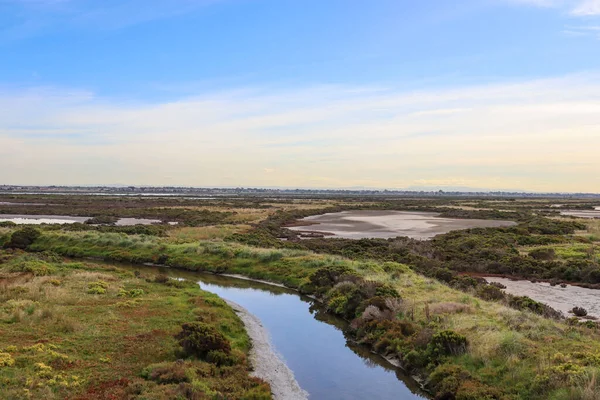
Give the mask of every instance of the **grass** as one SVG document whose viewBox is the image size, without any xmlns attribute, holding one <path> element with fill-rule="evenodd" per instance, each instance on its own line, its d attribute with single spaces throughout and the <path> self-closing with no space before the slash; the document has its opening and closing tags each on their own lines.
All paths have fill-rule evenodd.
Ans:
<svg viewBox="0 0 600 400">
<path fill-rule="evenodd" d="M 515 310 L 498 303 L 481 300 L 473 295 L 453 289 L 435 280 L 417 274 L 401 264 L 366 261 L 353 261 L 334 256 L 320 255 L 305 251 L 281 249 L 261 249 L 228 242 L 208 241 L 195 243 L 173 244 L 156 237 L 141 237 L 116 234 L 82 233 L 45 233 L 32 248 L 36 250 L 52 250 L 65 255 L 83 257 L 99 257 L 109 260 L 144 262 L 155 261 L 161 258 L 169 265 L 189 269 L 243 274 L 250 277 L 283 283 L 291 287 L 302 287 L 314 271 L 327 266 L 344 266 L 350 268 L 365 279 L 389 284 L 401 294 L 406 317 L 421 332 L 451 330 L 467 338 L 469 344 L 467 353 L 441 359 L 441 365 L 456 365 L 468 373 L 474 383 L 497 389 L 506 399 L 560 399 L 566 389 L 585 392 L 590 382 L 582 383 L 585 376 L 593 376 L 600 367 L 600 337 L 597 331 L 543 318 L 529 312 Z M 438 370 L 432 365 L 421 371 L 426 376 Z M 469 393 L 480 393 L 481 387 L 468 387 Z M 398 342 L 398 349 L 403 349 L 407 342 Z M 89 277 L 92 281 L 101 277 Z"/>
<path fill-rule="evenodd" d="M 596 219 L 592 220 L 586 220 L 585 222 L 587 226 L 587 232 L 589 235 L 589 239 L 598 242 L 600 242 L 600 220 Z"/>
<path fill-rule="evenodd" d="M 557 258 L 561 260 L 590 260 L 598 262 L 600 261 L 600 246 L 595 243 L 588 243 L 573 242 L 569 243 L 565 243 L 540 246 L 524 246 L 519 249 L 522 255 L 529 254 L 532 250 L 539 249 L 553 249 Z"/>
<path fill-rule="evenodd" d="M 249 377 L 246 356 L 251 344 L 242 324 L 233 311 L 214 295 L 200 290 L 197 285 L 182 283 L 155 284 L 153 276 L 138 274 L 111 266 L 88 263 L 64 263 L 54 257 L 50 260 L 30 255 L 0 253 L 4 261 L 0 268 L 0 398 L 13 399 L 85 399 L 134 398 L 171 399 L 186 393 L 187 398 L 211 398 L 222 396 L 233 398 L 249 397 L 259 399 L 271 398 L 268 384 Z M 183 357 L 174 335 L 179 332 L 183 323 L 199 319 L 217 328 L 230 340 L 236 362 L 232 367 L 218 367 L 198 359 L 188 359 L 181 364 L 175 361 Z M 34 260 L 47 266 L 47 274 L 36 276 L 28 272 L 19 272 L 19 265 Z M 159 368 L 176 377 L 162 382 L 151 372 Z M 208 374 L 199 371 L 216 371 Z"/>
<path fill-rule="evenodd" d="M 189 227 L 174 229 L 168 232 L 168 236 L 173 243 L 186 243 L 203 240 L 212 240 L 223 239 L 235 233 L 245 233 L 250 229 L 250 225 L 210 225 L 212 226 L 198 227 Z"/>
</svg>

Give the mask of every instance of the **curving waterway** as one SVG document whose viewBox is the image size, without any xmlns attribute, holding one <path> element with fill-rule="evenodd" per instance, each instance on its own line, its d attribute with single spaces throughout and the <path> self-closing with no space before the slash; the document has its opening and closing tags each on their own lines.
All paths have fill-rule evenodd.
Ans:
<svg viewBox="0 0 600 400">
<path fill-rule="evenodd" d="M 428 394 L 422 391 L 420 385 L 403 370 L 395 366 L 384 358 L 371 352 L 367 347 L 356 344 L 345 333 L 348 328 L 347 322 L 325 312 L 322 306 L 312 298 L 300 295 L 296 291 L 273 284 L 241 278 L 152 266 L 110 262 L 109 264 L 128 269 L 154 273 L 166 273 L 172 278 L 197 282 L 203 290 L 214 293 L 232 305 L 235 311 L 240 305 L 262 327 L 271 348 L 293 375 L 291 379 L 297 383 L 302 391 L 308 393 L 308 400 L 363 400 L 367 399 L 388 400 L 421 400 L 431 398 Z M 266 368 L 279 368 L 276 362 L 266 366 Z M 273 371 L 280 376 L 282 371 Z M 292 397 L 279 397 L 287 400 Z"/>
<path fill-rule="evenodd" d="M 417 384 L 400 369 L 395 367 L 383 358 L 372 353 L 364 347 L 351 343 L 344 333 L 348 323 L 323 312 L 322 308 L 313 300 L 286 289 L 250 281 L 207 274 L 195 274 L 202 289 L 216 294 L 225 299 L 240 305 L 257 317 L 270 336 L 272 346 L 293 373 L 301 388 L 307 392 L 310 400 L 354 400 L 373 399 L 384 400 L 425 399 Z"/>
</svg>

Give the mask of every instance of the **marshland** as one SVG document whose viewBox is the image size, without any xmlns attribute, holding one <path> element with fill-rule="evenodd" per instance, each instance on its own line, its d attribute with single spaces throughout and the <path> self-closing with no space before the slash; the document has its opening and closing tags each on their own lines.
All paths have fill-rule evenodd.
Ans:
<svg viewBox="0 0 600 400">
<path fill-rule="evenodd" d="M 2 195 L 0 212 L 5 215 L 78 217 L 74 223 L 17 224 L 0 222 L 2 311 L 2 385 L 0 390 L 6 398 L 177 398 L 329 398 L 583 399 L 600 394 L 595 378 L 600 365 L 600 333 L 595 318 L 594 296 L 600 284 L 599 221 L 563 215 L 552 200 L 515 199 L 509 202 L 496 199 L 416 198 L 261 199 L 257 197 L 202 200 L 173 197 Z M 430 237 L 372 237 L 369 225 L 358 240 L 335 236 L 305 237 L 294 228 L 325 215 L 375 215 L 382 224 L 398 215 L 451 219 L 450 227 Z M 587 290 L 591 295 L 566 307 L 552 300 L 552 293 L 526 289 L 530 284 L 560 290 Z M 123 218 L 155 219 L 153 224 L 124 226 L 116 223 Z M 269 374 L 262 363 L 280 364 L 287 374 Z M 262 334 L 241 321 L 249 316 L 260 322 Z M 524 282 L 520 291 L 493 281 Z M 574 316 L 570 306 L 590 309 L 587 316 Z M 598 205 L 583 199 L 574 205 L 591 210 Z"/>
</svg>

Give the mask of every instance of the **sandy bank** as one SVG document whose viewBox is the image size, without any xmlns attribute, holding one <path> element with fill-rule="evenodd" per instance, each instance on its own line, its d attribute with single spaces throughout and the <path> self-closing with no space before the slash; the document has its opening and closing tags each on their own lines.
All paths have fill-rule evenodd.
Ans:
<svg viewBox="0 0 600 400">
<path fill-rule="evenodd" d="M 301 388 L 295 378 L 293 373 L 278 354 L 274 350 L 271 345 L 268 332 L 262 325 L 259 319 L 238 304 L 225 299 L 238 315 L 244 324 L 253 346 L 250 353 L 250 360 L 254 370 L 251 375 L 263 379 L 271 385 L 274 400 L 304 400 L 308 399 L 308 393 Z"/>
</svg>

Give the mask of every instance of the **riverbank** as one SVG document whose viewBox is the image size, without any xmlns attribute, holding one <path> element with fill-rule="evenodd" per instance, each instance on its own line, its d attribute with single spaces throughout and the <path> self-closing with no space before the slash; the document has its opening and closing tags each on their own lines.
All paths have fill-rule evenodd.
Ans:
<svg viewBox="0 0 600 400">
<path fill-rule="evenodd" d="M 251 375 L 259 378 L 269 383 L 271 387 L 272 394 L 274 400 L 308 400 L 308 393 L 302 389 L 294 377 L 293 373 L 281 358 L 274 350 L 270 341 L 268 333 L 261 323 L 259 319 L 241 306 L 229 300 L 225 300 L 228 305 L 235 311 L 244 324 L 246 331 L 252 342 L 252 347 L 249 354 L 251 366 L 253 370 Z"/>
</svg>

